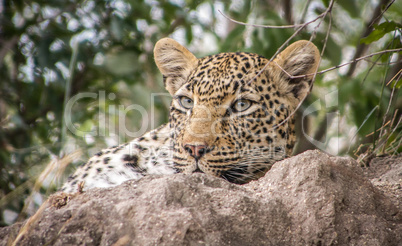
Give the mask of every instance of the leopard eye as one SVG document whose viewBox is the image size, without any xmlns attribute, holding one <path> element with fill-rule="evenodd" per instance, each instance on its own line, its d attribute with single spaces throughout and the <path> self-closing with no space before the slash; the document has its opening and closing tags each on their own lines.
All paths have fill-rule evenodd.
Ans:
<svg viewBox="0 0 402 246">
<path fill-rule="evenodd" d="M 182 97 L 179 97 L 179 102 L 182 107 L 186 109 L 190 109 L 192 108 L 194 104 L 193 100 L 188 97 L 184 96 L 180 96 Z"/>
<path fill-rule="evenodd" d="M 247 110 L 249 107 L 250 109 L 251 103 L 252 105 L 251 101 L 244 99 L 240 99 L 236 101 L 235 101 L 232 106 L 233 112 L 241 112 Z"/>
</svg>

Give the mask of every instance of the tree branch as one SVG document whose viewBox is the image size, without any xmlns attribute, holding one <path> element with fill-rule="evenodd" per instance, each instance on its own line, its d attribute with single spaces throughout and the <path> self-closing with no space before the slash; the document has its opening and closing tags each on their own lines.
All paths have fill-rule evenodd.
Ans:
<svg viewBox="0 0 402 246">
<path fill-rule="evenodd" d="M 364 31 L 361 36 L 361 38 L 363 38 L 367 36 L 372 32 L 373 28 L 373 26 L 379 22 L 384 12 L 392 5 L 395 0 L 389 1 L 391 0 L 381 0 L 375 9 L 370 20 L 366 25 L 366 29 Z M 368 47 L 369 46 L 363 43 L 361 43 L 357 46 L 356 51 L 353 60 L 357 59 L 357 58 L 362 56 Z M 350 77 L 354 72 L 356 68 L 356 63 L 352 63 L 347 73 L 346 72 L 346 76 Z M 381 11 L 383 5 L 387 5 L 387 6 L 384 11 Z"/>
<path fill-rule="evenodd" d="M 286 21 L 290 24 L 295 23 L 293 22 L 292 9 L 292 4 L 291 0 L 284 0 L 283 3 L 283 8 L 285 16 Z"/>
</svg>

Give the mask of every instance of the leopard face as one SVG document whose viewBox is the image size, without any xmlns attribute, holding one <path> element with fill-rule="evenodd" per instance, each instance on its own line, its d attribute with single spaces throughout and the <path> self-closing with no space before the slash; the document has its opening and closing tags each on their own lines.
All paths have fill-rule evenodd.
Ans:
<svg viewBox="0 0 402 246">
<path fill-rule="evenodd" d="M 85 190 L 97 187 L 109 187 L 117 185 L 127 180 L 137 180 L 146 175 L 201 172 L 223 178 L 233 183 L 242 184 L 261 177 L 277 161 L 290 155 L 295 142 L 293 114 L 297 106 L 307 95 L 312 84 L 313 74 L 316 70 L 320 59 L 317 48 L 309 41 L 298 41 L 287 48 L 271 61 L 259 55 L 246 53 L 224 53 L 199 59 L 174 40 L 166 38 L 159 41 L 155 47 L 154 54 L 156 63 L 164 77 L 165 86 L 173 98 L 170 110 L 169 123 L 127 143 L 102 150 L 78 168 L 63 186 L 61 191 L 68 192 L 77 191 L 77 184 L 84 184 Z"/>
<path fill-rule="evenodd" d="M 319 62 L 319 52 L 311 42 L 299 41 L 291 45 L 271 61 L 259 55 L 246 53 L 224 53 L 198 59 L 186 49 L 174 40 L 166 38 L 161 40 L 156 44 L 154 52 L 156 64 L 164 76 L 165 86 L 172 96 L 169 121 L 171 145 L 173 150 L 172 161 L 177 172 L 191 173 L 200 172 L 224 178 L 231 182 L 241 184 L 260 177 L 277 161 L 283 159 L 291 154 L 295 142 L 294 121 L 292 114 L 299 103 L 305 98 L 311 87 L 313 76 L 297 77 L 289 77 L 315 73 Z"/>
</svg>

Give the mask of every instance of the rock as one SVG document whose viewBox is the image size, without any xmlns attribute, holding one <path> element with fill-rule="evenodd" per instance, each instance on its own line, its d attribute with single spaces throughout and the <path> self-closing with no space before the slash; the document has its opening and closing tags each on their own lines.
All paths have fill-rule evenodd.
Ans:
<svg viewBox="0 0 402 246">
<path fill-rule="evenodd" d="M 389 197 L 400 211 L 402 208 L 402 154 L 397 155 L 381 157 L 374 158 L 370 163 L 368 167 L 363 167 L 364 174 L 372 183 L 376 187 L 385 193 Z"/>
<path fill-rule="evenodd" d="M 58 209 L 48 202 L 36 219 L 30 221 L 17 245 L 202 245 L 398 245 L 402 240 L 402 214 L 387 196 L 375 187 L 363 175 L 361 169 L 352 158 L 332 157 L 317 151 L 308 151 L 297 156 L 276 163 L 265 177 L 242 186 L 231 184 L 222 179 L 216 178 L 202 174 L 146 177 L 138 181 L 129 181 L 117 187 L 105 189 L 93 189 L 81 194 L 76 194 L 68 200 L 67 204 Z M 21 227 L 21 223 L 0 229 L 0 244 L 4 246 Z"/>
</svg>

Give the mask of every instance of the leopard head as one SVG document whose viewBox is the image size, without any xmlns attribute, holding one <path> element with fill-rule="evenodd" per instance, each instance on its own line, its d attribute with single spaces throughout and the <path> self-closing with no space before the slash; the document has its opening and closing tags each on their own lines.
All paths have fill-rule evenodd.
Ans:
<svg viewBox="0 0 402 246">
<path fill-rule="evenodd" d="M 224 178 L 231 182 L 241 184 L 260 177 L 277 161 L 283 159 L 291 154 L 295 141 L 293 111 L 311 90 L 313 75 L 294 78 L 294 76 L 311 74 L 316 71 L 320 58 L 318 49 L 309 41 L 298 41 L 289 46 L 272 61 L 256 54 L 244 53 L 223 53 L 198 59 L 184 47 L 172 39 L 165 38 L 157 42 L 154 51 L 155 61 L 164 78 L 165 87 L 173 97 L 170 109 L 169 121 L 173 151 L 173 163 L 178 172 L 190 173 L 201 172 Z"/>
</svg>

